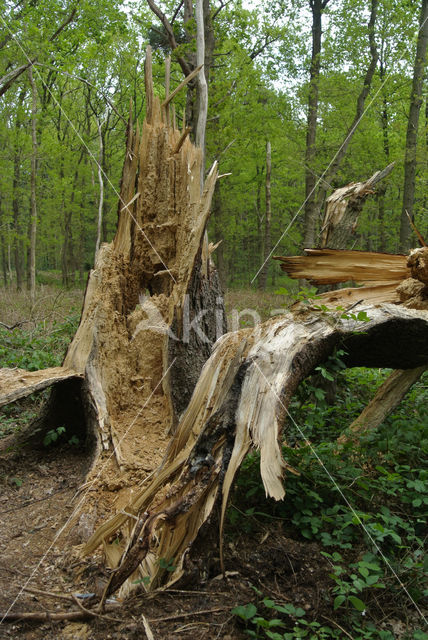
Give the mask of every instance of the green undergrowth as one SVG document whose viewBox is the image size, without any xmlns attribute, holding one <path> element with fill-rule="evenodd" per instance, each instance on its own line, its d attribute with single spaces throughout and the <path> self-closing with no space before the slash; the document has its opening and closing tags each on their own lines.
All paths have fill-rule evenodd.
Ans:
<svg viewBox="0 0 428 640">
<path fill-rule="evenodd" d="M 79 315 L 76 304 L 66 313 L 62 314 L 58 305 L 49 308 L 49 317 L 42 319 L 34 318 L 10 330 L 0 324 L 0 368 L 18 368 L 32 371 L 61 365 L 67 348 L 78 326 Z M 49 392 L 45 391 L 0 408 L 0 438 L 22 431 L 38 414 L 41 403 Z M 25 306 L 25 312 L 21 311 L 20 316 L 12 318 L 5 318 L 5 324 L 19 321 L 23 318 L 29 318 L 29 309 Z M 27 301 L 23 300 L 23 309 Z"/>
<path fill-rule="evenodd" d="M 352 638 L 365 638 L 420 640 L 427 637 L 421 616 L 420 625 L 406 623 L 406 617 L 411 611 L 415 620 L 426 604 L 428 561 L 424 552 L 428 511 L 428 374 L 415 384 L 402 403 L 377 430 L 362 437 L 359 442 L 339 447 L 335 440 L 360 412 L 389 372 L 370 369 L 355 369 L 340 371 L 335 405 L 329 406 L 321 389 L 311 386 L 311 379 L 302 384 L 290 406 L 291 417 L 285 428 L 287 443 L 283 448 L 284 459 L 301 475 L 286 473 L 286 499 L 281 502 L 267 501 L 259 472 L 259 455 L 253 452 L 242 465 L 229 513 L 229 535 L 243 530 L 249 533 L 257 526 L 279 519 L 286 535 L 297 540 L 316 542 L 329 567 L 325 605 L 331 608 L 331 615 Z M 308 620 L 304 610 L 301 616 L 259 598 L 245 613 L 240 609 L 233 611 L 245 625 L 249 636 L 276 640 L 292 638 L 347 638 L 335 625 L 327 625 L 324 620 Z M 398 636 L 384 623 L 390 619 L 403 620 L 409 632 Z M 326 375 L 333 369 L 327 364 Z"/>
<path fill-rule="evenodd" d="M 32 371 L 49 367 L 60 366 L 68 346 L 77 328 L 79 316 L 74 314 L 69 316 L 63 321 L 53 321 L 48 327 L 42 322 L 32 323 L 30 328 L 19 327 L 9 330 L 0 325 L 0 367 L 20 368 Z"/>
</svg>

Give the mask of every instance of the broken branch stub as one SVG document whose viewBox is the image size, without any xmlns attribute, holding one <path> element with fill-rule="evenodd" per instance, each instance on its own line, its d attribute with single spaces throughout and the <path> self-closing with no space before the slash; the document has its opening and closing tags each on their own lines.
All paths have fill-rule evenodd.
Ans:
<svg viewBox="0 0 428 640">
<path fill-rule="evenodd" d="M 334 191 L 330 197 L 326 199 L 326 208 L 322 227 L 320 243 L 321 247 L 325 247 L 337 249 L 345 249 L 351 234 L 355 231 L 362 208 L 368 195 L 375 193 L 375 185 L 381 180 L 388 176 L 394 167 L 394 161 L 383 170 L 375 172 L 366 182 L 351 183 Z"/>
</svg>

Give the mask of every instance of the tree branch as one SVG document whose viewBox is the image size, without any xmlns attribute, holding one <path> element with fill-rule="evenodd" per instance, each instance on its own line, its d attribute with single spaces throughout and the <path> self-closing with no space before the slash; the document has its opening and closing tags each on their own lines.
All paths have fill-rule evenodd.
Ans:
<svg viewBox="0 0 428 640">
<path fill-rule="evenodd" d="M 28 57 L 28 62 L 13 70 L 0 79 L 0 97 L 10 88 L 14 81 L 18 78 L 31 66 L 37 61 L 37 57 L 30 59 Z M 49 39 L 52 43 L 60 34 L 75 18 L 77 11 L 77 3 L 69 15 L 57 29 Z"/>
<path fill-rule="evenodd" d="M 159 19 L 162 23 L 166 31 L 171 49 L 175 52 L 178 46 L 175 37 L 171 24 L 165 15 L 153 0 L 147 0 L 149 6 L 152 11 Z M 182 69 L 183 73 L 187 76 L 191 73 L 192 69 L 190 68 L 185 59 L 181 56 L 175 53 L 175 56 Z"/>
</svg>

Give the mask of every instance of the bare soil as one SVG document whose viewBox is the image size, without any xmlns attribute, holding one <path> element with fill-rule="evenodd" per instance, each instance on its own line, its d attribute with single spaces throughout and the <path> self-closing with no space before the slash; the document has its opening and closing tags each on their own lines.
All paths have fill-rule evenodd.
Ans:
<svg viewBox="0 0 428 640">
<path fill-rule="evenodd" d="M 321 616 L 326 606 L 324 595 L 329 587 L 328 569 L 315 544 L 306 544 L 288 539 L 277 525 L 275 529 L 259 528 L 249 536 L 233 537 L 226 531 L 225 557 L 226 579 L 221 575 L 215 541 L 210 560 L 203 566 L 195 566 L 175 588 L 152 596 L 138 591 L 107 615 L 115 620 L 100 617 L 82 621 L 4 622 L 0 625 L 0 638 L 22 638 L 34 640 L 74 639 L 93 640 L 146 637 L 142 615 L 146 618 L 156 640 L 203 638 L 207 640 L 245 638 L 244 628 L 230 611 L 234 606 L 257 601 L 253 586 L 278 603 L 291 602 L 306 609 L 309 617 Z M 33 612 L 66 612 L 79 610 L 71 600 L 35 593 L 34 590 L 64 594 L 95 592 L 106 582 L 96 562 L 79 560 L 72 550 L 74 530 L 65 538 L 59 534 L 66 523 L 78 498 L 78 491 L 86 476 L 90 457 L 81 449 L 68 445 L 49 447 L 17 446 L 17 440 L 9 436 L 0 441 L 0 615 L 8 611 Z"/>
</svg>

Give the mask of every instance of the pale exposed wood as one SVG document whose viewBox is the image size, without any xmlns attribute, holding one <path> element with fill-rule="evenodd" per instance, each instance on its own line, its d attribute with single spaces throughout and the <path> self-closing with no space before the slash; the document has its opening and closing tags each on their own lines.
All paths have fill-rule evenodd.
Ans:
<svg viewBox="0 0 428 640">
<path fill-rule="evenodd" d="M 410 270 L 406 265 L 407 256 L 401 255 L 359 251 L 324 249 L 305 249 L 307 256 L 296 256 L 288 257 L 274 256 L 274 259 L 281 261 L 281 267 L 290 277 L 307 279 L 316 284 L 332 284 L 349 281 L 354 281 L 358 284 L 388 283 L 399 282 L 410 276 Z"/>
<path fill-rule="evenodd" d="M 152 50 L 149 45 L 146 50 L 146 55 L 144 67 L 145 75 L 146 102 L 146 119 L 148 123 L 152 123 L 153 111 L 153 90 L 152 67 Z"/>
<path fill-rule="evenodd" d="M 202 68 L 202 66 L 198 66 L 190 73 L 185 78 L 169 95 L 162 104 L 162 107 L 166 107 L 174 98 L 194 77 L 198 75 Z"/>
<path fill-rule="evenodd" d="M 346 249 L 349 238 L 355 229 L 358 219 L 366 198 L 369 194 L 373 194 L 375 185 L 392 171 L 395 163 L 391 163 L 384 170 L 375 172 L 366 182 L 352 183 L 334 191 L 332 195 L 326 200 L 326 208 L 322 226 L 321 241 L 321 246 L 336 249 Z"/>
<path fill-rule="evenodd" d="M 56 367 L 43 370 L 31 372 L 21 369 L 0 369 L 0 406 L 10 403 L 34 393 L 42 390 L 59 382 L 75 378 L 80 378 L 83 376 L 72 369 L 61 367 Z"/>
<path fill-rule="evenodd" d="M 376 429 L 385 419 L 399 404 L 412 386 L 422 375 L 426 371 L 428 367 L 425 365 L 414 369 L 406 370 L 397 370 L 392 373 L 380 387 L 373 398 L 357 419 L 349 426 L 347 433 L 340 436 L 337 441 L 340 445 L 352 441 L 356 441 L 364 434 L 369 431 Z"/>
<path fill-rule="evenodd" d="M 171 57 L 167 56 L 165 63 L 165 99 L 167 99 L 169 95 L 170 91 L 170 83 L 171 61 Z M 170 120 L 170 116 L 169 103 L 165 107 L 165 121 L 168 126 L 171 124 Z"/>
<path fill-rule="evenodd" d="M 174 155 L 179 152 L 183 144 L 191 130 L 191 127 L 186 127 L 184 131 L 182 133 L 176 145 L 173 150 L 172 155 Z"/>
<path fill-rule="evenodd" d="M 196 64 L 201 69 L 197 76 L 198 90 L 198 98 L 199 104 L 195 140 L 196 144 L 202 151 L 202 160 L 200 180 L 202 192 L 204 180 L 205 154 L 205 138 L 207 117 L 208 105 L 208 87 L 204 69 L 205 55 L 205 43 L 204 6 L 204 0 L 196 0 L 195 5 L 196 33 Z"/>
<path fill-rule="evenodd" d="M 369 315 L 369 322 L 358 321 L 340 314 L 322 315 L 298 311 L 270 320 L 258 327 L 228 334 L 218 341 L 211 357 L 205 364 L 189 405 L 168 448 L 163 464 L 151 483 L 135 494 L 121 514 L 115 516 L 93 535 L 84 551 L 91 553 L 101 543 L 124 526 L 129 518 L 125 513 L 149 515 L 136 543 L 123 555 L 111 586 L 112 591 L 119 589 L 122 596 L 132 587 L 126 580 L 137 568 L 151 578 L 149 589 L 155 588 L 167 580 L 169 585 L 184 573 L 183 560 L 199 529 L 209 516 L 221 492 L 223 518 L 228 495 L 234 476 L 250 446 L 258 447 L 261 453 L 260 470 L 267 495 L 280 499 L 284 496 L 283 476 L 284 466 L 280 447 L 282 426 L 288 414 L 287 406 L 297 385 L 340 343 L 347 353 L 349 364 L 395 367 L 398 359 L 412 367 L 428 365 L 428 313 L 404 309 L 394 305 L 375 307 L 363 304 L 362 309 Z M 159 558 L 175 558 L 176 570 L 169 575 L 159 566 Z M 221 468 L 226 468 L 223 484 L 219 484 Z M 382 342 L 383 328 L 387 339 Z"/>
</svg>

